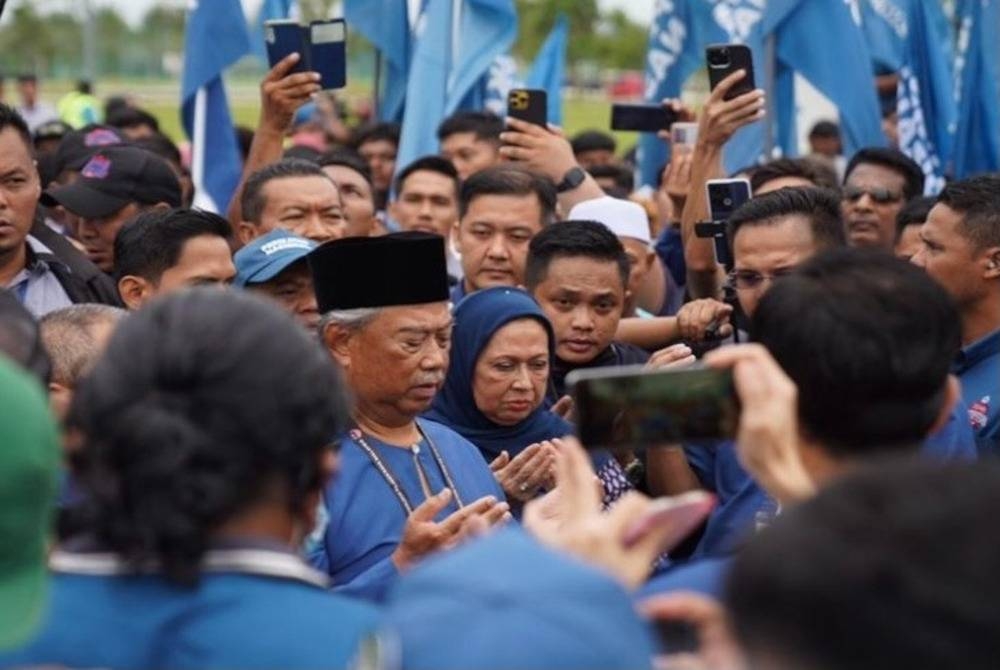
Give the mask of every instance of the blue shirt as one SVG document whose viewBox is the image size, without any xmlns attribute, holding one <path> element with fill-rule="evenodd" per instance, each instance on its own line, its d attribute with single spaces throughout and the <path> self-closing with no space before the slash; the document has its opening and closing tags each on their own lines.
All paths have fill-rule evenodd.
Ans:
<svg viewBox="0 0 1000 670">
<path fill-rule="evenodd" d="M 451 289 L 450 296 L 450 300 L 453 305 L 456 305 L 461 302 L 464 297 L 468 294 L 465 289 L 464 280 L 459 280 Z"/>
<path fill-rule="evenodd" d="M 640 601 L 653 596 L 676 592 L 694 592 L 720 600 L 723 594 L 725 578 L 731 565 L 732 557 L 716 557 L 694 560 L 669 566 L 653 575 L 635 594 L 635 600 Z"/>
<path fill-rule="evenodd" d="M 284 668 L 346 668 L 356 660 L 361 642 L 372 637 L 377 625 L 376 609 L 335 595 L 324 588 L 325 577 L 306 566 L 298 557 L 281 551 L 259 550 L 214 550 L 205 558 L 216 565 L 192 589 L 176 585 L 157 574 L 130 574 L 112 554 L 76 554 L 56 551 L 51 558 L 52 569 L 47 616 L 35 638 L 23 648 L 0 654 L 0 666 L 54 666 L 127 670 L 219 668 L 263 669 Z"/>
<path fill-rule="evenodd" d="M 1000 455 L 1000 329 L 965 347 L 960 351 L 951 371 L 958 376 L 961 382 L 964 399 L 968 405 L 968 420 L 976 435 L 977 448 L 980 454 L 989 454 Z"/>
<path fill-rule="evenodd" d="M 676 314 L 683 303 L 686 281 L 686 264 L 684 256 L 683 240 L 680 231 L 675 226 L 667 225 L 654 243 L 654 250 L 665 271 L 666 297 L 658 316 L 671 316 Z"/>
<path fill-rule="evenodd" d="M 391 556 L 401 540 L 408 514 L 382 474 L 359 444 L 346 436 L 341 442 L 340 472 L 327 489 L 324 502 L 328 520 L 320 542 L 309 554 L 310 563 L 333 578 L 334 590 L 342 594 L 379 602 L 399 575 Z M 469 504 L 484 496 L 492 496 L 501 501 L 505 499 L 502 489 L 477 448 L 448 427 L 421 418 L 418 423 L 441 455 L 463 504 Z M 426 441 L 421 442 L 419 454 L 415 456 L 411 450 L 387 444 L 366 435 L 364 439 L 382 460 L 415 510 L 426 498 L 414 459 L 419 461 L 433 495 L 448 487 L 447 483 Z M 440 521 L 459 509 L 455 499 L 436 519 Z"/>
</svg>

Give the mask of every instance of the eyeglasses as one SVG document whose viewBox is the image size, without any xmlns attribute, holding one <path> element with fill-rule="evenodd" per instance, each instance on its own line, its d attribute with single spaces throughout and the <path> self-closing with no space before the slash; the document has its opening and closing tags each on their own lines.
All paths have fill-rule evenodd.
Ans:
<svg viewBox="0 0 1000 670">
<path fill-rule="evenodd" d="M 768 274 L 758 272 L 750 270 L 735 270 L 729 273 L 728 277 L 730 285 L 734 287 L 738 290 L 752 290 L 757 288 L 766 280 L 772 281 L 789 274 L 794 270 L 793 266 L 776 270 L 772 273 Z"/>
<path fill-rule="evenodd" d="M 872 188 L 868 189 L 852 186 L 848 186 L 843 189 L 842 194 L 843 199 L 852 203 L 856 202 L 864 195 L 868 194 L 876 204 L 889 204 L 902 201 L 902 194 L 894 192 L 886 188 Z"/>
</svg>

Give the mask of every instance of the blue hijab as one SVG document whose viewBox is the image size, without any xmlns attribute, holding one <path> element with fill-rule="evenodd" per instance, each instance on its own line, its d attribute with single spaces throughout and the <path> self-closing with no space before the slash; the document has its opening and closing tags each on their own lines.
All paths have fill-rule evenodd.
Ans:
<svg viewBox="0 0 1000 670">
<path fill-rule="evenodd" d="M 505 450 L 513 457 L 525 448 L 537 442 L 572 434 L 573 430 L 570 424 L 547 409 L 544 404 L 515 426 L 500 426 L 489 419 L 476 407 L 472 387 L 476 364 L 481 354 L 497 331 L 510 322 L 526 318 L 534 319 L 544 327 L 549 337 L 550 359 L 553 350 L 554 336 L 551 326 L 540 308 L 530 295 L 521 290 L 509 287 L 496 287 L 475 292 L 464 299 L 456 309 L 449 370 L 442 390 L 436 397 L 426 417 L 448 426 L 476 445 L 489 461 Z"/>
</svg>

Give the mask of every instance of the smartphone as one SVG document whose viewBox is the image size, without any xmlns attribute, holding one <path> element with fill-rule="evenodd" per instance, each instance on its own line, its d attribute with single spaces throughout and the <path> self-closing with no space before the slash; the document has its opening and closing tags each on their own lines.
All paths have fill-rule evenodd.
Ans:
<svg viewBox="0 0 1000 670">
<path fill-rule="evenodd" d="M 734 72 L 741 69 L 746 70 L 746 76 L 732 87 L 725 96 L 726 101 L 755 90 L 752 54 L 747 46 L 739 44 L 717 44 L 706 47 L 706 57 L 710 86 L 712 90 L 724 79 Z"/>
<path fill-rule="evenodd" d="M 656 632 L 660 654 L 667 656 L 697 652 L 700 647 L 697 631 L 694 625 L 685 621 L 667 620 L 653 620 L 651 623 Z"/>
<path fill-rule="evenodd" d="M 744 178 L 736 179 L 711 179 L 706 182 L 706 189 L 710 216 L 713 221 L 724 222 L 741 206 L 751 198 L 751 191 L 750 182 Z"/>
<path fill-rule="evenodd" d="M 677 122 L 670 125 L 671 141 L 672 147 L 675 148 L 685 147 L 688 151 L 692 151 L 697 142 L 698 132 L 698 123 L 694 122 Z"/>
<path fill-rule="evenodd" d="M 569 374 L 566 381 L 574 400 L 577 416 L 577 436 L 588 449 L 621 450 L 652 446 L 657 444 L 730 439 L 735 435 L 739 419 L 739 407 L 730 370 L 719 370 L 696 364 L 683 368 L 651 371 L 643 366 L 578 370 Z"/>
<path fill-rule="evenodd" d="M 540 89 L 511 89 L 508 95 L 508 101 L 507 116 L 547 128 L 547 91 Z"/>
<path fill-rule="evenodd" d="M 616 103 L 612 105 L 611 124 L 611 129 L 625 131 L 656 132 L 670 128 L 677 116 L 675 111 L 660 104 L 622 104 Z"/>
<path fill-rule="evenodd" d="M 269 63 L 271 68 L 294 51 L 300 54 L 300 59 L 290 73 L 315 71 L 321 75 L 320 86 L 325 90 L 343 88 L 346 84 L 346 23 L 342 18 L 324 21 L 316 21 L 304 27 L 295 20 L 275 20 L 265 22 L 265 40 Z"/>
<path fill-rule="evenodd" d="M 665 543 L 665 551 L 669 551 L 683 540 L 708 517 L 716 503 L 716 496 L 705 491 L 694 490 L 674 497 L 658 498 L 652 502 L 647 513 L 627 528 L 622 542 L 629 548 L 641 540 L 652 531 L 664 526 L 668 527 L 670 532 Z"/>
</svg>

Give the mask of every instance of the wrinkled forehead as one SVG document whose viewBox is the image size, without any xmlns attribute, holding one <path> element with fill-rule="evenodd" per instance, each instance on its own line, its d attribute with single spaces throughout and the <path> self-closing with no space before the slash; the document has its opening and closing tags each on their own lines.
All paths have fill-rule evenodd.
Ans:
<svg viewBox="0 0 1000 670">
<path fill-rule="evenodd" d="M 413 305 L 382 307 L 372 324 L 387 335 L 402 331 L 415 330 L 431 332 L 451 328 L 453 321 L 451 305 L 446 301 Z"/>
<path fill-rule="evenodd" d="M 327 175 L 312 175 L 281 177 L 271 180 L 264 185 L 263 194 L 268 206 L 277 208 L 298 205 L 311 205 L 318 201 L 327 201 L 339 204 L 339 191 L 333 180 Z"/>
</svg>

